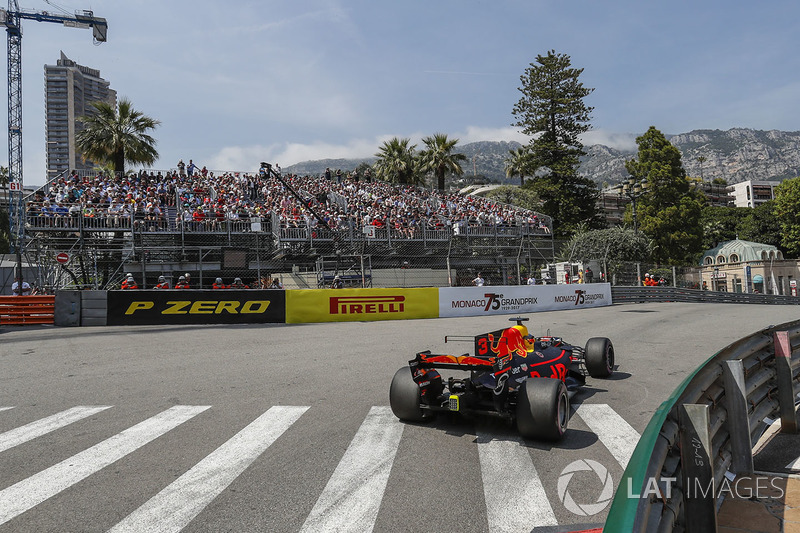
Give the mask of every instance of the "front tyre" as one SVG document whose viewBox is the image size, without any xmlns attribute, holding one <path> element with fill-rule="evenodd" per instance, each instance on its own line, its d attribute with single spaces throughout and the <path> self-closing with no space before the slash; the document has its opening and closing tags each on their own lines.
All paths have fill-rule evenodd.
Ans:
<svg viewBox="0 0 800 533">
<path fill-rule="evenodd" d="M 594 378 L 606 378 L 612 375 L 615 363 L 615 357 L 613 345 L 608 338 L 597 337 L 589 339 L 585 348 L 585 366 L 590 376 Z"/>
<path fill-rule="evenodd" d="M 569 417 L 569 399 L 566 386 L 561 380 L 549 378 L 529 378 L 523 382 L 518 391 L 516 418 L 518 432 L 523 438 L 547 441 L 558 441 L 562 439 L 567 428 Z"/>
<path fill-rule="evenodd" d="M 420 422 L 428 420 L 432 418 L 433 414 L 420 408 L 421 400 L 421 391 L 419 385 L 414 381 L 410 367 L 406 366 L 398 370 L 393 377 L 390 388 L 389 395 L 390 405 L 393 413 L 401 420 L 415 422 Z"/>
</svg>

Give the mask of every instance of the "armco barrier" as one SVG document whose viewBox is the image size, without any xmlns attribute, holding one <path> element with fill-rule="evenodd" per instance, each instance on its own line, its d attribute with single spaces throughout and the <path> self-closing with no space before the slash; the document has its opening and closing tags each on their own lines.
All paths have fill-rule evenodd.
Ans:
<svg viewBox="0 0 800 533">
<path fill-rule="evenodd" d="M 735 342 L 714 355 L 689 376 L 657 410 L 641 437 L 620 482 L 604 528 L 605 532 L 627 532 L 711 531 L 709 524 L 715 523 L 720 494 L 704 498 L 691 483 L 707 475 L 714 478 L 716 488 L 720 488 L 727 473 L 740 474 L 752 472 L 752 448 L 767 426 L 768 420 L 779 414 L 784 431 L 796 431 L 797 423 L 794 401 L 800 370 L 800 320 L 766 329 Z M 687 526 L 688 514 L 692 523 Z M 692 509 L 686 513 L 687 503 Z"/>
<path fill-rule="evenodd" d="M 54 324 L 54 303 L 55 297 L 51 295 L 42 295 L 40 296 L 4 296 L 0 297 L 0 324 L 9 325 Z"/>
<path fill-rule="evenodd" d="M 626 286 L 613 286 L 611 290 L 614 302 L 621 303 L 668 302 L 734 303 L 745 304 L 761 304 L 800 305 L 800 297 L 773 295 L 740 293 L 716 291 L 706 291 L 695 289 L 687 289 L 671 287 L 648 287 Z"/>
</svg>

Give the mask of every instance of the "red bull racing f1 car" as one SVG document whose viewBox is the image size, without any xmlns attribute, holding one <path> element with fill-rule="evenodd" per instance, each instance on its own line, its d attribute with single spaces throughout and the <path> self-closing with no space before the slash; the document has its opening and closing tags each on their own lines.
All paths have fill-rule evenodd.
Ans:
<svg viewBox="0 0 800 533">
<path fill-rule="evenodd" d="M 430 420 L 437 412 L 486 413 L 498 415 L 515 423 L 520 434 L 525 438 L 554 441 L 560 440 L 565 433 L 570 415 L 569 400 L 586 382 L 587 375 L 593 378 L 607 378 L 613 374 L 615 361 L 614 349 L 610 339 L 602 337 L 591 338 L 584 347 L 566 344 L 561 337 L 548 336 L 536 338 L 530 335 L 524 323 L 528 318 L 515 317 L 515 326 L 468 338 L 474 339 L 475 355 L 452 355 L 434 354 L 429 351 L 418 352 L 409 365 L 396 371 L 390 387 L 390 404 L 394 414 L 401 420 L 419 422 Z M 469 375 L 462 378 L 449 377 L 445 380 L 440 373 L 441 369 L 468 371 Z"/>
</svg>

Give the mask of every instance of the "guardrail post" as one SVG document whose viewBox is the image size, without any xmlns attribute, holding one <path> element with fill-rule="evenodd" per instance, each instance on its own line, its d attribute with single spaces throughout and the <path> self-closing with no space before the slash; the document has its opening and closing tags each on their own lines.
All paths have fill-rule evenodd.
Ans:
<svg viewBox="0 0 800 533">
<path fill-rule="evenodd" d="M 784 433 L 790 433 L 794 434 L 798 433 L 798 418 L 795 410 L 794 403 L 795 396 L 792 377 L 791 361 L 792 353 L 791 343 L 787 331 L 778 331 L 773 334 L 778 391 L 778 397 L 781 420 L 781 431 Z"/>
<path fill-rule="evenodd" d="M 717 531 L 716 496 L 716 489 L 714 481 L 712 451 L 709 424 L 709 405 L 684 404 L 679 406 L 681 457 L 681 468 L 683 479 L 683 496 L 684 514 L 686 518 L 685 529 L 686 533 L 708 533 Z"/>
<path fill-rule="evenodd" d="M 723 366 L 725 399 L 727 414 L 727 422 L 731 445 L 732 457 L 732 471 L 737 474 L 748 474 L 753 472 L 753 456 L 750 435 L 750 430 L 743 364 L 741 360 L 729 360 Z"/>
</svg>

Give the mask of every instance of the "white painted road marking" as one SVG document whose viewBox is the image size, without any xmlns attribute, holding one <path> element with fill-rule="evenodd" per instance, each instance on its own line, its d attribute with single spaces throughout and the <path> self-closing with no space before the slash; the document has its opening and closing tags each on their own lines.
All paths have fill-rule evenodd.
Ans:
<svg viewBox="0 0 800 533">
<path fill-rule="evenodd" d="M 0 407 L 0 411 L 11 410 L 9 409 L 14 409 L 14 406 L 8 406 L 6 407 Z"/>
<path fill-rule="evenodd" d="M 4 451 L 43 435 L 68 425 L 102 411 L 112 406 L 100 406 L 94 407 L 82 406 L 78 406 L 16 428 L 0 434 L 0 452 Z"/>
<path fill-rule="evenodd" d="M 559 524 L 549 503 L 542 483 L 534 466 L 530 453 L 521 438 L 506 437 L 500 438 L 486 433 L 478 432 L 478 448 L 488 520 L 488 531 L 497 532 L 530 532 L 534 527 L 553 526 Z M 510 477 L 509 472 L 515 473 Z"/>
<path fill-rule="evenodd" d="M 10 520 L 125 456 L 209 408 L 211 406 L 174 406 L 159 414 L 97 444 L 55 465 L 0 491 L 0 525 Z"/>
<path fill-rule="evenodd" d="M 606 447 L 624 469 L 627 465 L 640 438 L 640 434 L 607 404 L 580 404 L 575 407 L 575 411 Z"/>
<path fill-rule="evenodd" d="M 786 469 L 800 471 L 800 457 L 798 457 L 798 458 L 791 462 L 785 467 Z"/>
<path fill-rule="evenodd" d="M 274 406 L 210 454 L 171 484 L 108 531 L 113 533 L 146 531 L 152 533 L 178 532 L 192 520 L 301 416 L 309 407 Z"/>
<path fill-rule="evenodd" d="M 302 532 L 315 533 L 323 531 L 352 532 L 371 532 L 375 523 L 394 459 L 402 436 L 403 425 L 394 415 L 389 407 L 375 407 L 371 408 L 301 529 Z"/>
</svg>

